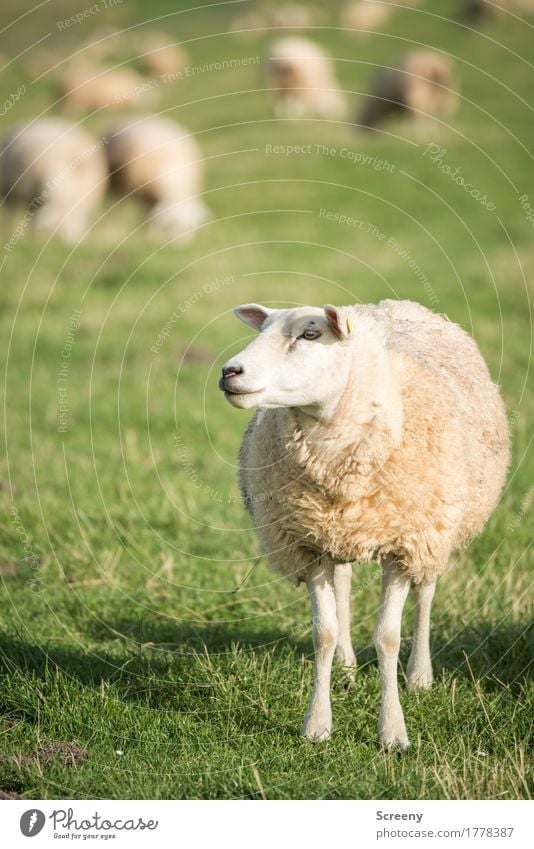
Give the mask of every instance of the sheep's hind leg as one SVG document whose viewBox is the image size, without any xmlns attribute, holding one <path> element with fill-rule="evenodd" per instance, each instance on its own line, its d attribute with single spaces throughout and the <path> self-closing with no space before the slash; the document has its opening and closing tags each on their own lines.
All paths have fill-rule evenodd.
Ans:
<svg viewBox="0 0 534 849">
<path fill-rule="evenodd" d="M 331 735 L 332 723 L 330 696 L 331 667 L 338 638 L 338 625 L 334 587 L 334 565 L 327 557 L 310 566 L 306 579 L 312 607 L 313 638 L 315 653 L 315 677 L 313 690 L 305 718 L 302 733 L 311 740 L 318 742 L 326 740 Z"/>
<path fill-rule="evenodd" d="M 398 747 L 404 750 L 409 744 L 401 705 L 398 694 L 397 667 L 400 644 L 402 611 L 410 586 L 410 578 L 404 575 L 396 566 L 392 559 L 384 564 L 382 590 L 380 609 L 377 625 L 375 631 L 375 642 L 379 663 L 382 691 L 379 724 L 379 741 L 384 748 L 391 749 Z"/>
<path fill-rule="evenodd" d="M 351 639 L 351 598 L 352 564 L 348 563 L 334 565 L 334 585 L 337 617 L 339 628 L 338 640 L 335 652 L 336 657 L 342 664 L 344 668 L 352 673 L 357 664 L 356 658 Z"/>
<path fill-rule="evenodd" d="M 430 649 L 430 615 L 432 600 L 434 595 L 436 582 L 422 586 L 412 586 L 415 605 L 414 631 L 412 647 L 407 668 L 407 684 L 409 689 L 425 689 L 431 686 L 433 679 Z"/>
</svg>

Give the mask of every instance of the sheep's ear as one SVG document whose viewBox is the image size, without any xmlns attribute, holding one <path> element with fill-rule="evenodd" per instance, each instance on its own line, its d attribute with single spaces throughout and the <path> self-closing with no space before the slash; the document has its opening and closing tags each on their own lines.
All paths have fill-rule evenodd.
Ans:
<svg viewBox="0 0 534 849">
<path fill-rule="evenodd" d="M 329 304 L 328 304 L 323 307 L 328 323 L 340 338 L 344 339 L 348 337 L 352 331 L 352 324 L 350 316 L 348 316 L 346 310 Z"/>
<path fill-rule="evenodd" d="M 233 311 L 236 317 L 256 330 L 260 332 L 267 317 L 274 311 L 263 306 L 256 304 L 247 304 L 236 307 Z"/>
</svg>

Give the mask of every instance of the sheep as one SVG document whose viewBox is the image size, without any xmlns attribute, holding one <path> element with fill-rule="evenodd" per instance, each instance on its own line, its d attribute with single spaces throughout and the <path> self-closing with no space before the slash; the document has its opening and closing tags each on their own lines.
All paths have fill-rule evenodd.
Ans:
<svg viewBox="0 0 534 849">
<path fill-rule="evenodd" d="M 104 194 L 107 181 L 107 168 L 102 146 L 84 129 L 60 119 L 39 119 L 29 124 L 15 127 L 0 143 L 0 168 L 2 193 L 8 203 L 23 203 L 27 205 L 28 220 L 36 231 L 54 233 L 67 241 L 74 241 L 82 237 L 90 224 L 91 215 Z"/>
<path fill-rule="evenodd" d="M 196 142 L 185 129 L 165 118 L 153 116 L 143 116 L 131 119 L 111 129 L 106 136 L 106 152 L 112 188 L 129 195 L 137 196 L 151 208 L 150 230 L 154 233 L 166 234 L 182 242 L 186 242 L 192 237 L 194 229 L 210 217 L 209 211 L 200 198 L 203 178 L 203 165 L 202 154 Z"/>
<path fill-rule="evenodd" d="M 158 99 L 155 84 L 128 68 L 99 68 L 82 65 L 71 67 L 64 72 L 60 82 L 60 91 L 63 108 L 72 111 L 87 111 L 110 107 L 117 108 L 145 103 L 153 103 Z"/>
<path fill-rule="evenodd" d="M 339 90 L 331 60 L 319 45 L 308 39 L 290 36 L 279 39 L 271 47 L 266 66 L 266 79 L 273 96 L 275 113 L 278 117 L 295 118 L 311 117 L 332 118 L 343 118 L 346 106 L 344 94 Z"/>
<path fill-rule="evenodd" d="M 370 94 L 366 97 L 358 118 L 357 122 L 363 129 L 372 130 L 385 119 L 396 113 L 405 113 L 420 124 L 429 117 L 446 118 L 453 113 L 457 101 L 452 65 L 447 58 L 432 51 L 422 50 L 409 53 L 393 66 L 381 69 L 374 81 Z"/>
<path fill-rule="evenodd" d="M 330 676 L 334 653 L 349 670 L 357 665 L 350 634 L 351 562 L 380 561 L 383 585 L 375 637 L 382 687 L 378 740 L 385 749 L 407 748 L 409 743 L 397 687 L 397 669 L 403 604 L 411 586 L 415 600 L 415 634 L 406 674 L 409 688 L 427 688 L 433 683 L 429 638 L 431 604 L 437 578 L 446 570 L 452 552 L 463 547 L 480 530 L 498 502 L 509 462 L 509 437 L 505 408 L 474 340 L 457 325 L 413 302 L 386 300 L 376 305 L 308 307 L 275 310 L 255 304 L 237 306 L 234 314 L 261 334 L 242 351 L 225 363 L 219 385 L 232 406 L 242 409 L 258 408 L 247 427 L 239 453 L 239 481 L 242 495 L 271 566 L 294 583 L 306 582 L 311 600 L 315 654 L 315 681 L 302 732 L 313 741 L 323 741 L 331 735 Z"/>
<path fill-rule="evenodd" d="M 342 9 L 341 16 L 341 24 L 344 29 L 360 32 L 365 32 L 380 29 L 388 22 L 394 10 L 393 7 L 379 0 L 356 0 L 356 2 L 351 2 Z"/>
</svg>

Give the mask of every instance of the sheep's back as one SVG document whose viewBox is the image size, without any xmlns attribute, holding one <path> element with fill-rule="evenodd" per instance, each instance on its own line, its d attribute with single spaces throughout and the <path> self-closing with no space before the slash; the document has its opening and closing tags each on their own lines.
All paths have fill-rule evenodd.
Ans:
<svg viewBox="0 0 534 849">
<path fill-rule="evenodd" d="M 451 416 L 460 418 L 464 443 L 465 471 L 470 494 L 461 533 L 464 538 L 479 531 L 493 509 L 501 492 L 509 462 L 509 432 L 505 409 L 497 386 L 493 383 L 485 362 L 473 338 L 458 325 L 416 303 L 387 300 L 374 307 L 374 314 L 385 326 L 387 343 L 389 348 L 413 359 L 427 370 L 429 380 L 439 387 L 442 380 L 451 393 L 456 410 L 451 410 Z M 463 470 L 458 469 L 456 474 L 461 475 Z"/>
</svg>

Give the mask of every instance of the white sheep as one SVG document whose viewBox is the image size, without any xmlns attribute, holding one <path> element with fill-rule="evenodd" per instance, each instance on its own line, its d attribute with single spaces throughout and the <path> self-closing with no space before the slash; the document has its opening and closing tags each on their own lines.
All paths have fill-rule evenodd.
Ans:
<svg viewBox="0 0 534 849">
<path fill-rule="evenodd" d="M 275 112 L 278 117 L 295 118 L 313 117 L 339 119 L 344 117 L 346 110 L 346 99 L 336 79 L 332 61 L 321 47 L 312 41 L 302 37 L 292 36 L 279 39 L 271 47 L 266 64 L 266 81 L 273 97 Z"/>
<path fill-rule="evenodd" d="M 83 62 L 69 66 L 63 73 L 60 80 L 61 105 L 67 110 L 83 112 L 111 107 L 115 109 L 156 102 L 159 94 L 156 84 L 128 68 L 104 68 L 87 65 Z"/>
<path fill-rule="evenodd" d="M 89 227 L 92 215 L 103 195 L 107 184 L 107 167 L 101 144 L 83 129 L 60 119 L 39 119 L 29 124 L 15 127 L 0 144 L 0 166 L 2 193 L 8 204 L 26 204 L 29 223 L 35 230 L 56 234 L 69 242 L 81 238 Z"/>
<path fill-rule="evenodd" d="M 294 582 L 307 584 L 312 603 L 315 656 L 315 682 L 302 733 L 317 742 L 331 734 L 330 677 L 334 654 L 349 668 L 356 664 L 350 633 L 350 599 L 351 563 L 378 560 L 382 565 L 383 587 L 375 638 L 382 683 L 379 740 L 385 748 L 409 746 L 397 685 L 397 670 L 403 605 L 411 586 L 415 600 L 415 633 L 407 670 L 408 687 L 425 688 L 433 682 L 429 642 L 430 608 L 437 577 L 447 569 L 452 551 L 463 547 L 482 527 L 498 501 L 509 461 L 508 425 L 502 400 L 473 339 L 457 325 L 413 302 L 387 300 L 375 305 L 274 310 L 254 304 L 237 307 L 235 315 L 261 333 L 251 344 L 225 364 L 219 384 L 230 404 L 241 409 L 259 408 L 247 427 L 240 451 L 239 475 L 242 494 L 271 565 Z"/>
<path fill-rule="evenodd" d="M 150 228 L 155 233 L 162 233 L 183 242 L 187 241 L 193 236 L 195 228 L 210 218 L 210 213 L 200 197 L 203 179 L 203 157 L 197 143 L 187 130 L 168 119 L 154 116 L 146 116 L 131 119 L 111 129 L 106 138 L 106 151 L 112 186 L 122 193 L 137 197 L 150 206 L 151 213 Z"/>
<path fill-rule="evenodd" d="M 372 129 L 394 114 L 403 113 L 421 125 L 433 118 L 446 119 L 453 113 L 457 102 L 456 83 L 452 64 L 447 57 L 428 50 L 418 50 L 407 54 L 391 67 L 386 67 L 379 70 L 371 87 L 370 93 L 365 97 L 357 122 L 363 129 Z"/>
<path fill-rule="evenodd" d="M 353 0 L 341 10 L 341 24 L 343 28 L 356 33 L 371 31 L 381 29 L 389 22 L 394 10 L 392 6 L 379 0 Z"/>
</svg>

